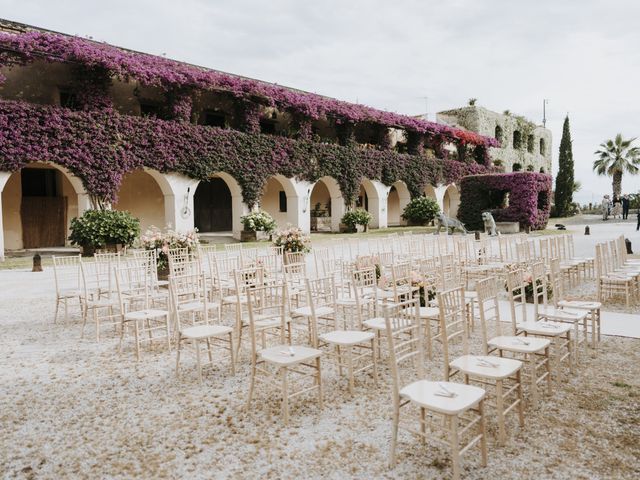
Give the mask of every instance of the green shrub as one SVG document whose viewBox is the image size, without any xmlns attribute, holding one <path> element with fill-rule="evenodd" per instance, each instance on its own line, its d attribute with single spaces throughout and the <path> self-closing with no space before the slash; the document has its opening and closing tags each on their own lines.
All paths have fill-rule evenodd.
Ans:
<svg viewBox="0 0 640 480">
<path fill-rule="evenodd" d="M 424 225 L 432 221 L 437 216 L 440 211 L 440 209 L 436 201 L 429 197 L 421 196 L 413 199 L 407 204 L 403 211 L 402 218 L 412 223 L 420 225 Z"/>
<path fill-rule="evenodd" d="M 373 218 L 370 213 L 363 209 L 355 209 L 345 213 L 341 220 L 342 223 L 352 230 L 355 230 L 357 225 L 367 226 Z"/>
<path fill-rule="evenodd" d="M 273 232 L 276 229 L 277 225 L 276 221 L 272 218 L 270 214 L 262 210 L 260 211 L 252 212 L 240 218 L 243 225 L 243 229 L 250 232 L 263 231 L 269 233 Z"/>
<path fill-rule="evenodd" d="M 85 247 L 102 248 L 110 244 L 120 244 L 128 246 L 132 245 L 140 233 L 140 224 L 138 219 L 134 217 L 128 212 L 113 210 L 86 210 L 81 217 L 76 217 L 72 219 L 70 228 L 71 232 L 69 239 L 72 244 Z"/>
</svg>

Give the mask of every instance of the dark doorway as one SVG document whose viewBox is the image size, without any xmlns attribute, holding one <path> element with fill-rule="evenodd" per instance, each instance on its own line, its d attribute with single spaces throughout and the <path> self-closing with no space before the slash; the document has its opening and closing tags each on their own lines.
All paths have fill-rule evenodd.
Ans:
<svg viewBox="0 0 640 480">
<path fill-rule="evenodd" d="M 207 181 L 200 182 L 194 196 L 194 206 L 195 226 L 201 232 L 209 232 L 232 231 L 232 204 L 231 193 L 225 181 L 220 178 L 213 178 Z"/>
<path fill-rule="evenodd" d="M 21 178 L 22 196 L 20 209 L 24 248 L 39 248 L 64 246 L 65 242 L 67 203 L 67 199 L 61 195 L 61 179 L 59 171 L 52 169 L 44 169 L 26 168 L 21 171 Z"/>
</svg>

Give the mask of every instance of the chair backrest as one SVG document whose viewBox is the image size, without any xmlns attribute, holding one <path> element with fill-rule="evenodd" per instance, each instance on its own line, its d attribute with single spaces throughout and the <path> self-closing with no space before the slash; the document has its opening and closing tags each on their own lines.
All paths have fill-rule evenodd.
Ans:
<svg viewBox="0 0 640 480">
<path fill-rule="evenodd" d="M 215 268 L 215 272 L 212 278 L 215 287 L 221 289 L 230 288 L 234 281 L 234 272 L 240 268 L 240 261 L 239 256 L 212 255 L 213 258 L 210 258 L 213 262 Z"/>
<path fill-rule="evenodd" d="M 553 303 L 557 308 L 558 302 L 564 299 L 564 287 L 561 274 L 559 259 L 557 258 L 552 258 L 549 262 L 550 269 L 549 270 L 549 280 L 551 287 Z"/>
<path fill-rule="evenodd" d="M 547 276 L 544 264 L 542 261 L 532 263 L 531 268 L 531 283 L 533 294 L 535 317 L 538 318 L 539 307 L 548 305 L 548 294 L 547 290 L 548 286 Z"/>
<path fill-rule="evenodd" d="M 412 285 L 412 280 L 418 280 L 417 273 L 413 274 L 409 262 L 395 263 L 391 266 L 392 280 L 391 284 L 395 301 L 406 300 L 411 296 L 410 286 Z"/>
<path fill-rule="evenodd" d="M 80 269 L 81 255 L 75 256 L 52 256 L 54 269 L 54 279 L 57 293 L 59 294 L 66 289 L 81 289 L 81 273 Z"/>
<path fill-rule="evenodd" d="M 114 268 L 120 264 L 120 253 L 107 253 L 105 254 L 94 254 L 94 261 L 84 261 L 80 262 L 83 279 L 85 295 L 89 295 L 92 292 L 102 297 L 110 298 L 112 293 L 115 293 L 115 287 Z"/>
<path fill-rule="evenodd" d="M 286 340 L 285 333 L 286 324 L 285 309 L 285 300 L 286 296 L 284 283 L 276 284 L 263 285 L 252 288 L 246 289 L 247 299 L 247 308 L 249 319 L 249 333 L 251 344 L 252 353 L 251 357 L 253 366 L 257 359 L 257 342 L 256 321 L 272 318 L 280 320 L 279 344 L 284 344 Z"/>
<path fill-rule="evenodd" d="M 356 328 L 362 328 L 362 324 L 365 319 L 375 317 L 378 303 L 378 294 L 376 268 L 374 266 L 360 270 L 354 270 L 351 275 L 350 283 L 356 308 L 356 317 L 357 323 Z"/>
<path fill-rule="evenodd" d="M 287 264 L 306 263 L 306 253 L 302 252 L 285 252 L 284 255 L 284 263 Z"/>
<path fill-rule="evenodd" d="M 498 297 L 497 278 L 493 277 L 489 277 L 477 281 L 476 286 L 478 307 L 481 323 L 482 341 L 483 352 L 486 356 L 488 353 L 488 340 L 493 337 L 502 335 L 501 323 Z"/>
<path fill-rule="evenodd" d="M 460 282 L 459 270 L 455 264 L 453 254 L 447 254 L 445 255 L 440 255 L 440 263 L 438 283 L 438 289 L 444 291 L 459 286 Z"/>
<path fill-rule="evenodd" d="M 248 290 L 254 289 L 264 285 L 265 284 L 264 277 L 264 270 L 260 267 L 248 267 L 250 268 L 239 269 L 234 272 L 235 289 L 238 303 L 242 303 L 247 300 L 243 300 L 242 297 L 246 295 Z"/>
<path fill-rule="evenodd" d="M 525 289 L 524 269 L 518 268 L 507 272 L 507 284 L 508 296 L 510 304 L 510 309 L 512 328 L 512 334 L 515 335 L 517 330 L 516 326 L 518 323 L 527 322 L 526 294 Z"/>
<path fill-rule="evenodd" d="M 121 312 L 144 310 L 149 308 L 151 288 L 150 276 L 146 267 L 135 260 L 122 262 L 114 268 L 114 273 Z"/>
<path fill-rule="evenodd" d="M 170 276 L 169 279 L 170 305 L 174 315 L 178 331 L 182 329 L 180 311 L 182 306 L 188 304 L 196 304 L 201 308 L 190 307 L 189 312 L 192 321 L 192 325 L 205 324 L 209 323 L 208 299 L 207 299 L 205 275 L 201 273 L 186 273 Z"/>
<path fill-rule="evenodd" d="M 232 243 L 228 244 L 224 244 L 224 248 L 226 253 L 230 256 L 240 256 L 243 247 L 242 243 Z"/>
<path fill-rule="evenodd" d="M 454 340 L 460 338 L 462 341 L 463 356 L 469 354 L 467 314 L 468 314 L 464 296 L 464 290 L 461 286 L 437 293 L 439 310 L 441 334 L 443 348 L 445 371 L 445 378 L 448 378 L 448 366 L 450 362 L 450 349 Z"/>
<path fill-rule="evenodd" d="M 422 331 L 422 324 L 419 314 L 419 302 L 416 298 L 395 304 L 383 306 L 383 311 L 388 349 L 389 364 L 393 381 L 392 385 L 394 402 L 399 398 L 399 392 L 404 385 L 408 384 L 411 376 L 402 365 L 411 362 L 415 372 L 420 379 L 424 379 L 425 374 L 424 363 L 424 337 Z"/>
<path fill-rule="evenodd" d="M 307 303 L 311 311 L 310 334 L 312 341 L 312 346 L 317 349 L 318 343 L 318 335 L 326 331 L 335 330 L 339 327 L 334 323 L 336 319 L 335 315 L 337 311 L 336 296 L 337 298 L 335 280 L 333 276 L 326 276 L 311 280 L 306 278 L 306 282 Z M 331 317 L 334 321 L 332 326 L 329 322 L 319 322 L 319 316 L 320 308 L 329 307 L 330 313 L 325 317 Z"/>
</svg>

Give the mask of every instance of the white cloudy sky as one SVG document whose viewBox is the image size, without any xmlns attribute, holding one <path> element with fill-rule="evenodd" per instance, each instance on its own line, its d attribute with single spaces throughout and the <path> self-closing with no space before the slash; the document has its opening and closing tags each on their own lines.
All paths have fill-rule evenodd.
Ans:
<svg viewBox="0 0 640 480">
<path fill-rule="evenodd" d="M 577 179 L 584 185 L 576 198 L 584 203 L 598 198 L 611 187 L 609 180 L 595 177 L 590 170 L 598 143 L 620 132 L 625 136 L 640 136 L 640 35 L 640 3 L 636 0 L 534 0 L 394 0 L 309 1 L 295 0 L 111 0 L 107 2 L 72 0 L 44 1 L 0 0 L 0 17 L 94 39 L 315 92 L 408 114 L 424 113 L 426 96 L 431 119 L 436 111 L 463 105 L 471 97 L 477 97 L 479 104 L 497 111 L 510 110 L 541 123 L 543 98 L 549 98 L 547 126 L 553 130 L 555 165 L 563 118 L 569 112 Z M 640 176 L 623 180 L 624 191 L 640 191 Z"/>
</svg>

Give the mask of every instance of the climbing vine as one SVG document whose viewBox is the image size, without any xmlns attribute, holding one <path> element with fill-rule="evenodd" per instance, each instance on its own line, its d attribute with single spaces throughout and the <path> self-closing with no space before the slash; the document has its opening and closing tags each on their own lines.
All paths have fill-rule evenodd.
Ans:
<svg viewBox="0 0 640 480">
<path fill-rule="evenodd" d="M 82 180 L 89 194 L 107 201 L 115 201 L 123 176 L 128 172 L 145 167 L 164 172 L 179 172 L 196 179 L 206 179 L 217 172 L 227 172 L 237 180 L 242 190 L 244 201 L 251 206 L 257 203 L 267 179 L 276 174 L 313 181 L 327 174 L 337 180 L 345 201 L 351 202 L 356 198 L 362 178 L 377 179 L 389 186 L 399 179 L 405 182 L 413 197 L 421 195 L 427 184 L 456 182 L 466 175 L 487 172 L 486 168 L 480 164 L 437 159 L 424 155 L 401 154 L 391 150 L 365 149 L 210 127 L 153 118 L 122 115 L 111 110 L 99 111 L 73 111 L 62 107 L 36 105 L 17 101 L 0 101 L 0 170 L 17 171 L 31 162 L 51 162 L 64 166 Z"/>
</svg>

